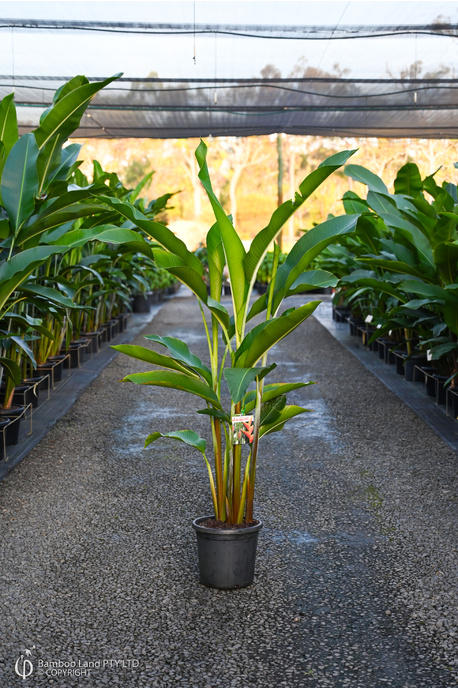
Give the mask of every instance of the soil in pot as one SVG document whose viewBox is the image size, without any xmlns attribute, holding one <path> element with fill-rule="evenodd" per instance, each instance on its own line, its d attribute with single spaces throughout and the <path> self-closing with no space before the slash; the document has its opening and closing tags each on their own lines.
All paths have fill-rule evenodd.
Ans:
<svg viewBox="0 0 458 690">
<path fill-rule="evenodd" d="M 21 420 L 26 408 L 23 406 L 14 406 L 9 409 L 0 408 L 0 419 L 9 418 L 10 422 L 4 429 L 6 445 L 17 445 L 19 441 L 19 437 Z"/>
<path fill-rule="evenodd" d="M 210 587 L 221 589 L 230 589 L 246 587 L 252 584 L 254 577 L 254 572 L 258 535 L 262 525 L 261 521 L 246 526 L 242 525 L 231 526 L 215 520 L 213 516 L 204 516 L 193 521 L 192 525 L 196 532 L 198 548 L 200 579 L 201 584 Z"/>
</svg>

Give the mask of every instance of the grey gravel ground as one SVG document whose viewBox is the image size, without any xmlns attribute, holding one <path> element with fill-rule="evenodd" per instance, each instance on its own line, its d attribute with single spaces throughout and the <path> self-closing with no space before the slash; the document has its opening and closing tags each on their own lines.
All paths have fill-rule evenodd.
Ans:
<svg viewBox="0 0 458 690">
<path fill-rule="evenodd" d="M 0 686 L 10 687 L 455 687 L 457 678 L 457 503 L 456 454 L 344 349 L 312 318 L 276 349 L 271 360 L 278 362 L 278 380 L 313 380 L 319 383 L 291 394 L 290 400 L 314 410 L 263 441 L 258 477 L 257 514 L 265 524 L 260 537 L 255 583 L 244 590 L 228 592 L 207 589 L 199 584 L 193 518 L 212 511 L 201 455 L 176 442 L 160 441 L 143 452 L 143 439 L 154 430 L 193 428 L 208 437 L 206 418 L 193 415 L 192 396 L 118 382 L 125 374 L 143 370 L 142 364 L 120 355 L 87 390 L 73 408 L 0 487 L 1 534 Z M 206 342 L 200 335 L 199 314 L 190 299 L 180 296 L 165 306 L 145 332 L 189 337 L 193 350 L 204 356 Z M 46 664 L 96 665 L 87 675 L 45 676 Z M 15 675 L 14 664 L 28 647 L 34 670 L 25 680 Z"/>
</svg>

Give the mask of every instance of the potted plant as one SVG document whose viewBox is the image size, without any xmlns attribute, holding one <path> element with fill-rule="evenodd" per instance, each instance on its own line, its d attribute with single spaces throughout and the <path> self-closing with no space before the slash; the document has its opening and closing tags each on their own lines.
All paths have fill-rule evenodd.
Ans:
<svg viewBox="0 0 458 690">
<path fill-rule="evenodd" d="M 220 588 L 242 587 L 252 583 L 257 536 L 263 524 L 254 515 L 254 497 L 256 469 L 261 439 L 266 435 L 281 430 L 288 420 L 306 411 L 303 407 L 287 404 L 287 392 L 306 386 L 307 382 L 266 382 L 266 378 L 277 366 L 267 361 L 269 350 L 306 320 L 319 304 L 317 300 L 279 313 L 283 299 L 316 286 L 335 285 L 336 280 L 331 273 L 321 270 L 306 270 L 318 253 L 338 236 L 352 232 L 359 218 L 358 214 L 332 218 L 315 227 L 300 238 L 279 267 L 279 247 L 274 250 L 271 279 L 266 293 L 251 301 L 256 276 L 266 254 L 285 223 L 323 181 L 352 155 L 352 150 L 336 154 L 326 160 L 302 182 L 294 200 L 285 202 L 274 213 L 268 225 L 258 233 L 247 252 L 213 191 L 206 163 L 206 146 L 202 141 L 195 152 L 200 170 L 199 176 L 212 206 L 216 221 L 207 236 L 208 281 L 209 295 L 204 280 L 205 268 L 196 256 L 164 226 L 146 219 L 128 205 L 112 199 L 114 208 L 155 240 L 165 251 L 155 251 L 155 260 L 194 292 L 204 316 L 204 307 L 211 312 L 211 326 L 207 327 L 205 316 L 203 328 L 207 336 L 210 366 L 192 353 L 185 342 L 172 337 L 146 336 L 148 341 L 166 349 L 166 355 L 144 347 L 126 344 L 114 346 L 116 350 L 156 366 L 156 370 L 127 376 L 123 381 L 176 389 L 195 395 L 199 400 L 198 414 L 209 416 L 212 444 L 211 457 L 207 456 L 207 441 L 190 429 L 163 433 L 156 430 L 147 437 L 145 447 L 160 438 L 173 438 L 191 446 L 202 454 L 208 473 L 213 513 L 193 520 L 198 540 L 201 583 Z M 223 274 L 226 264 L 231 284 L 233 315 L 228 312 L 220 299 Z M 254 317 L 258 317 L 256 326 L 252 327 Z"/>
</svg>

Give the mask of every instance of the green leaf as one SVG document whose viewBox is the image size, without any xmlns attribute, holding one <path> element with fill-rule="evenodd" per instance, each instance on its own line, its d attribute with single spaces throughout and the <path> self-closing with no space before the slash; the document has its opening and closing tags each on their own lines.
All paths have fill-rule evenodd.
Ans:
<svg viewBox="0 0 458 690">
<path fill-rule="evenodd" d="M 6 155 L 7 155 L 19 138 L 17 120 L 16 110 L 14 102 L 14 92 L 4 97 L 0 103 L 0 141 L 4 144 Z"/>
<path fill-rule="evenodd" d="M 211 408 L 206 408 L 201 410 L 197 410 L 197 413 L 213 417 L 221 420 L 231 425 L 231 416 L 222 410 Z"/>
<path fill-rule="evenodd" d="M 237 403 L 241 401 L 245 395 L 250 384 L 258 377 L 258 381 L 262 379 L 277 366 L 273 364 L 268 367 L 260 367 L 240 368 L 236 367 L 226 368 L 223 369 L 223 374 L 228 384 L 229 390 L 233 403 Z"/>
<path fill-rule="evenodd" d="M 110 206 L 122 216 L 130 220 L 133 224 L 159 243 L 163 248 L 179 257 L 185 265 L 190 267 L 197 273 L 202 276 L 203 270 L 200 262 L 194 254 L 188 250 L 185 244 L 178 238 L 165 226 L 149 219 L 135 207 L 127 202 L 121 201 L 115 198 L 103 197 L 99 200 Z"/>
<path fill-rule="evenodd" d="M 187 367 L 177 360 L 144 347 L 128 344 L 121 344 L 119 345 L 110 346 L 115 350 L 132 357 L 167 369 L 178 371 L 185 374 L 198 377 L 190 367 Z"/>
<path fill-rule="evenodd" d="M 326 247 L 338 237 L 353 232 L 360 216 L 348 215 L 332 218 L 313 228 L 306 233 L 298 240 L 289 253 L 285 261 L 278 269 L 274 289 L 273 312 L 276 312 L 282 300 L 291 286 L 315 257 Z"/>
<path fill-rule="evenodd" d="M 418 167 L 415 163 L 409 162 L 399 169 L 394 184 L 394 188 L 395 194 L 399 194 L 414 197 L 420 196 L 423 190 L 423 185 L 420 173 Z"/>
<path fill-rule="evenodd" d="M 213 191 L 206 161 L 207 146 L 201 141 L 195 153 L 199 168 L 199 177 L 210 201 L 216 219 L 219 227 L 231 284 L 237 327 L 240 333 L 241 321 L 246 306 L 247 284 L 243 265 L 246 253 L 242 243 L 232 224 Z"/>
<path fill-rule="evenodd" d="M 294 382 L 292 383 L 274 383 L 265 385 L 263 390 L 262 401 L 263 403 L 274 399 L 277 397 L 285 395 L 289 392 L 303 387 L 316 384 L 313 382 Z M 250 391 L 246 394 L 245 401 L 245 410 L 247 413 L 255 407 L 256 401 L 256 391 Z"/>
<path fill-rule="evenodd" d="M 405 219 L 391 214 L 380 214 L 385 223 L 389 227 L 394 228 L 413 245 L 422 259 L 429 265 L 434 267 L 434 262 L 431 244 L 430 243 L 424 233 L 411 223 Z"/>
<path fill-rule="evenodd" d="M 303 272 L 289 288 L 286 296 L 288 297 L 298 293 L 304 292 L 319 288 L 335 287 L 339 280 L 331 273 L 321 269 Z"/>
<path fill-rule="evenodd" d="M 197 449 L 204 454 L 206 449 L 206 441 L 195 432 L 191 430 L 181 430 L 166 433 L 156 432 L 148 436 L 145 442 L 145 448 L 159 438 L 168 438 L 180 441 L 188 445 Z"/>
<path fill-rule="evenodd" d="M 344 172 L 354 180 L 362 183 L 368 186 L 371 191 L 378 192 L 384 194 L 388 194 L 388 190 L 381 178 L 362 166 L 351 164 L 345 167 Z"/>
<path fill-rule="evenodd" d="M 226 263 L 221 233 L 217 222 L 210 229 L 207 235 L 206 242 L 208 254 L 208 263 L 210 287 L 210 294 L 213 300 L 217 301 L 220 299 L 223 280 L 223 271 Z"/>
<path fill-rule="evenodd" d="M 53 288 L 34 283 L 27 283 L 19 286 L 21 293 L 27 294 L 33 296 L 37 295 L 44 298 L 50 302 L 57 304 L 66 308 L 75 308 L 75 305 L 71 299 L 69 299 Z"/>
<path fill-rule="evenodd" d="M 277 236 L 286 222 L 293 214 L 319 186 L 327 177 L 344 164 L 354 154 L 355 150 L 339 152 L 331 156 L 321 163 L 318 167 L 303 180 L 299 187 L 300 194 L 296 195 L 294 201 L 289 200 L 285 202 L 274 212 L 268 225 L 254 239 L 244 261 L 246 275 L 249 282 L 253 281 L 257 273 L 268 248 Z"/>
<path fill-rule="evenodd" d="M 223 409 L 217 396 L 207 383 L 199 379 L 178 372 L 164 371 L 152 371 L 143 373 L 128 375 L 122 380 L 144 385 L 150 385 L 179 390 L 199 396 L 219 409 Z"/>
<path fill-rule="evenodd" d="M 262 404 L 261 407 L 260 426 L 267 425 L 276 422 L 280 418 L 282 410 L 286 407 L 286 395 L 282 396 L 278 396 L 275 398 Z"/>
<path fill-rule="evenodd" d="M 22 377 L 22 371 L 18 364 L 14 361 L 9 358 L 5 357 L 0 357 L 0 367 L 3 367 L 8 376 L 12 381 L 14 385 L 18 385 L 21 381 Z"/>
<path fill-rule="evenodd" d="M 168 336 L 148 335 L 144 337 L 151 342 L 155 342 L 162 345 L 168 349 L 172 357 L 178 361 L 190 367 L 201 375 L 207 382 L 210 386 L 212 383 L 211 370 L 203 363 L 199 357 L 190 351 L 186 343 L 176 338 Z"/>
<path fill-rule="evenodd" d="M 4 165 L 1 183 L 1 193 L 3 205 L 6 209 L 12 225 L 15 231 L 33 214 L 35 206 L 35 199 L 38 188 L 38 180 L 36 167 L 38 151 L 33 134 L 29 133 L 23 135 L 12 148 Z"/>
<path fill-rule="evenodd" d="M 345 213 L 349 215 L 354 214 L 360 214 L 368 211 L 368 205 L 366 201 L 362 199 L 359 195 L 351 191 L 348 191 L 344 193 L 342 200 L 345 212 Z"/>
<path fill-rule="evenodd" d="M 275 420 L 260 427 L 259 437 L 278 431 L 282 430 L 287 421 L 300 414 L 311 411 L 308 409 L 294 405 L 286 405 L 281 411 Z"/>
<path fill-rule="evenodd" d="M 94 83 L 83 83 L 67 92 L 63 95 L 64 91 L 60 92 L 62 96 L 48 112 L 34 133 L 37 144 L 40 150 L 57 134 L 63 140 L 67 139 L 78 127 L 82 116 L 91 100 L 95 94 L 107 85 L 120 77 L 121 73 L 102 81 Z M 78 82 L 72 80 L 74 85 Z"/>
<path fill-rule="evenodd" d="M 254 365 L 268 350 L 294 330 L 309 317 L 320 303 L 320 301 L 313 301 L 302 306 L 289 313 L 262 323 L 247 334 L 240 346 L 235 353 L 235 362 L 237 366 L 244 367 L 249 367 Z"/>
</svg>

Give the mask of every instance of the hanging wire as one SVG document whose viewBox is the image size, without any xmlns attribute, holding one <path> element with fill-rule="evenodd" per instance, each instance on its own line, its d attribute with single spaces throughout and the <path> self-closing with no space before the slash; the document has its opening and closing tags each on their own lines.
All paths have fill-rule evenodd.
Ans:
<svg viewBox="0 0 458 690">
<path fill-rule="evenodd" d="M 196 65 L 196 4 L 195 0 L 193 0 L 193 26 L 194 30 L 193 37 L 193 57 L 194 65 Z"/>
<path fill-rule="evenodd" d="M 330 41 L 333 39 L 334 35 L 350 3 L 350 0 L 349 0 L 346 5 L 342 13 L 335 26 L 332 30 L 331 34 L 328 39 L 319 63 L 317 68 L 316 69 L 318 74 L 319 69 L 330 44 Z"/>
</svg>

